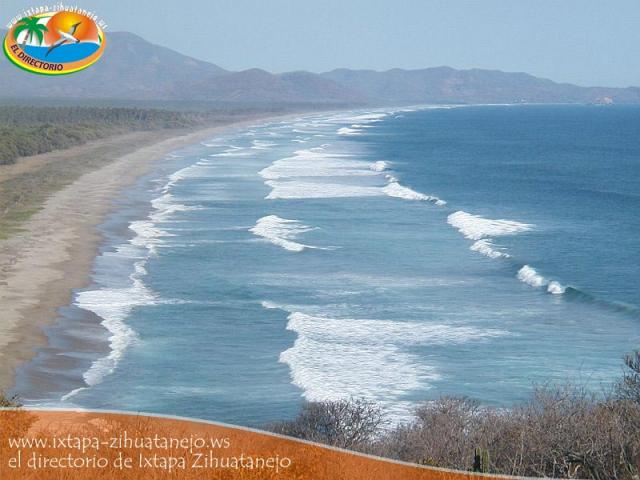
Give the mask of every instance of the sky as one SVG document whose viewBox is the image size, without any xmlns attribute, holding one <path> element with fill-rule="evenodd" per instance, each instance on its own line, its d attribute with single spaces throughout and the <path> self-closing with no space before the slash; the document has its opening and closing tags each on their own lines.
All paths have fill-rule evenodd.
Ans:
<svg viewBox="0 0 640 480">
<path fill-rule="evenodd" d="M 481 68 L 524 72 L 558 81 L 587 86 L 640 86 L 640 0 L 169 0 L 67 0 L 62 3 L 92 10 L 108 23 L 108 31 L 127 31 L 135 33 L 150 41 L 231 70 L 240 70 L 257 67 L 273 72 L 300 70 L 321 72 L 343 67 L 349 68 L 383 70 L 394 68 L 412 69 L 446 65 L 456 68 Z M 0 13 L 3 25 L 26 7 L 56 3 L 43 0 L 1 0 Z"/>
</svg>

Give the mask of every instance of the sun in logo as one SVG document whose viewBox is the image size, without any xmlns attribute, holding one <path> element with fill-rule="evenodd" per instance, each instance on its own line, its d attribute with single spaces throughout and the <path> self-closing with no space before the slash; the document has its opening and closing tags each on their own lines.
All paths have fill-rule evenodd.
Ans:
<svg viewBox="0 0 640 480">
<path fill-rule="evenodd" d="M 58 42 L 64 42 L 63 44 L 86 42 L 98 44 L 100 41 L 97 26 L 91 19 L 82 15 L 75 13 L 62 11 L 52 16 L 46 24 L 47 28 L 44 38 L 45 45 L 53 46 Z"/>
</svg>

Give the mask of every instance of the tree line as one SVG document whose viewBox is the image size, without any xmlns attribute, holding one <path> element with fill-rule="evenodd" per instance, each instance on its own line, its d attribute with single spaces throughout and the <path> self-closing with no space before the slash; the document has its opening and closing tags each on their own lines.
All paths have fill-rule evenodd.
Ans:
<svg viewBox="0 0 640 480">
<path fill-rule="evenodd" d="M 100 107 L 66 107 L 0 106 L 0 165 L 14 163 L 19 158 L 71 147 L 90 141 L 125 132 L 171 128 L 186 128 L 200 125 L 212 120 L 212 114 L 208 112 L 176 111 L 159 109 Z"/>
</svg>

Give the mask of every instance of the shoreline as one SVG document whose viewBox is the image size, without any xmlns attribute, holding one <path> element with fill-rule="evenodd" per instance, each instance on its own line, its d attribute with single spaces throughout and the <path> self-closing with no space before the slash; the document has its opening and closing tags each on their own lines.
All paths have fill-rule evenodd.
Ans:
<svg viewBox="0 0 640 480">
<path fill-rule="evenodd" d="M 227 131 L 254 124 L 302 114 L 302 113 L 250 117 L 222 125 L 202 128 L 189 133 L 172 131 L 160 132 L 157 141 L 131 150 L 99 168 L 86 173 L 62 189 L 51 194 L 42 204 L 42 208 L 21 225 L 21 231 L 0 241 L 0 303 L 4 306 L 0 326 L 0 392 L 15 387 L 15 375 L 17 367 L 33 358 L 38 348 L 48 344 L 43 328 L 55 322 L 58 308 L 68 305 L 75 289 L 86 287 L 90 283 L 93 263 L 103 239 L 97 228 L 114 208 L 114 201 L 123 190 L 151 171 L 154 165 L 174 150 L 215 137 Z M 25 159 L 25 165 L 44 163 L 47 159 L 68 155 L 77 150 L 88 154 L 106 144 L 121 141 L 131 133 L 61 151 L 57 151 Z"/>
</svg>

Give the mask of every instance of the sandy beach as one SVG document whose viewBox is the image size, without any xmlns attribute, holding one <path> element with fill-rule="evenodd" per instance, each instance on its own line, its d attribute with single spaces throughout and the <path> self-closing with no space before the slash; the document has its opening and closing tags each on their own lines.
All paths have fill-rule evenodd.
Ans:
<svg viewBox="0 0 640 480">
<path fill-rule="evenodd" d="M 136 179 L 150 171 L 153 164 L 175 149 L 210 138 L 227 130 L 267 119 L 254 117 L 226 125 L 200 129 L 189 133 L 173 131 L 138 132 L 89 143 L 78 147 L 22 159 L 17 164 L 0 168 L 0 181 L 11 181 L 12 177 L 72 155 L 94 155 L 129 147 L 128 152 L 106 162 L 105 166 L 85 174 L 69 185 L 48 197 L 41 209 L 22 224 L 19 232 L 0 242 L 0 304 L 2 308 L 0 327 L 0 390 L 11 388 L 16 367 L 34 356 L 36 348 L 47 342 L 42 328 L 56 320 L 56 309 L 69 303 L 73 290 L 88 285 L 93 260 L 102 239 L 95 228 L 112 208 L 112 202 L 124 188 L 134 183 Z"/>
</svg>

